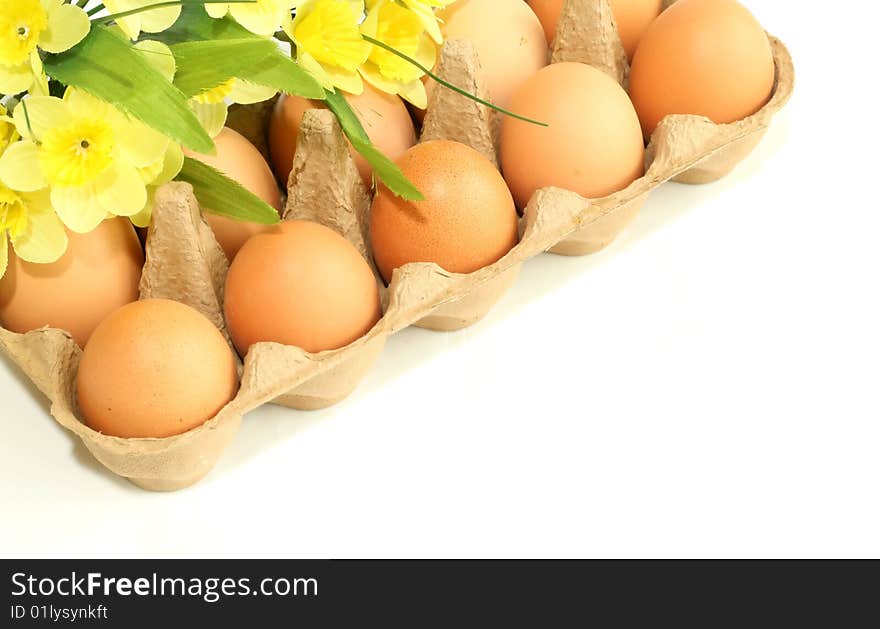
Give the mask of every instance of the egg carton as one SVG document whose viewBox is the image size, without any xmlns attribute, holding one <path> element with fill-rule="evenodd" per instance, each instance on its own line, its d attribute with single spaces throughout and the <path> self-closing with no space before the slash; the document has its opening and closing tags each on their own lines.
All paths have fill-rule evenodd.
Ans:
<svg viewBox="0 0 880 629">
<path fill-rule="evenodd" d="M 273 343 L 258 343 L 243 359 L 239 394 L 210 421 L 181 435 L 158 439 L 124 439 L 95 432 L 86 425 L 77 404 L 75 382 L 81 351 L 67 332 L 47 328 L 20 335 L 0 328 L 0 345 L 51 402 L 50 412 L 58 423 L 78 436 L 98 461 L 113 472 L 148 490 L 167 491 L 189 487 L 209 473 L 236 434 L 244 415 L 263 404 L 274 403 L 305 410 L 327 407 L 347 397 L 376 362 L 389 335 L 410 325 L 439 330 L 456 330 L 478 322 L 507 291 L 525 261 L 545 251 L 566 255 L 586 255 L 605 248 L 632 221 L 652 190 L 669 180 L 695 184 L 713 181 L 725 175 L 756 146 L 776 113 L 784 106 L 793 91 L 794 69 L 785 45 L 768 34 L 776 67 L 776 81 L 770 101 L 756 114 L 733 124 L 718 125 L 700 116 L 676 115 L 665 118 L 652 135 L 646 154 L 646 174 L 625 189 L 603 198 L 589 200 L 569 191 L 551 187 L 536 191 L 522 214 L 519 243 L 499 261 L 470 274 L 449 273 L 435 264 L 415 263 L 396 269 L 387 288 L 376 271 L 384 315 L 369 333 L 342 349 L 315 353 Z M 157 191 L 154 218 L 147 240 L 140 298 L 169 298 L 190 305 L 208 317 L 229 338 L 223 315 L 223 292 L 228 263 L 205 220 L 189 184 L 171 183 Z M 283 218 L 316 220 L 344 235 L 373 266 L 368 229 L 371 194 L 359 176 L 338 122 L 328 110 L 308 110 L 303 117 Z M 578 61 L 599 67 L 625 84 L 628 67 L 607 0 L 567 0 L 551 52 L 551 62 Z M 448 90 L 433 91 L 424 123 L 421 141 L 444 138 L 466 143 L 497 164 L 498 118 L 492 110 Z M 477 55 L 469 42 L 450 40 L 443 45 L 437 72 L 447 80 L 487 98 Z M 264 148 L 269 107 L 262 105 L 235 112 L 236 127 Z"/>
</svg>

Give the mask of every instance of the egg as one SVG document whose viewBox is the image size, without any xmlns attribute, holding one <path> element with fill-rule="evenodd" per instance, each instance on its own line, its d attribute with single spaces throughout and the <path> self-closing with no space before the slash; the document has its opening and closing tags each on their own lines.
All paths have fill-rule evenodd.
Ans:
<svg viewBox="0 0 880 629">
<path fill-rule="evenodd" d="M 731 123 L 757 112 L 770 98 L 775 83 L 775 67 L 770 43 L 762 27 L 747 9 L 734 0 L 679 0 L 663 13 L 646 32 L 633 60 L 630 77 L 630 93 L 641 120 L 645 135 L 649 136 L 664 117 L 670 114 L 691 114 L 705 116 L 717 123 Z"/>
<path fill-rule="evenodd" d="M 532 74 L 548 64 L 549 52 L 540 21 L 526 3 L 521 0 L 459 0 L 438 13 L 444 39 L 464 39 L 472 42 L 477 52 L 491 102 L 502 107 L 507 107 L 515 91 Z M 429 90 L 436 89 L 436 84 L 429 80 L 427 84 Z"/>
<path fill-rule="evenodd" d="M 9 267 L 0 282 L 0 324 L 11 331 L 22 333 L 47 326 L 67 331 L 81 347 L 85 345 L 94 330 L 107 315 L 121 306 L 138 299 L 140 279 L 144 262 L 144 254 L 134 228 L 126 218 L 114 218 L 103 222 L 92 232 L 81 234 L 68 231 L 69 244 L 66 252 L 57 262 L 46 264 L 36 264 L 23 261 L 14 254 L 13 248 L 9 246 Z M 7 246 L 5 240 L 0 246 Z"/>
<path fill-rule="evenodd" d="M 372 205 L 370 228 L 375 260 L 384 280 L 390 281 L 394 269 L 411 262 L 433 262 L 453 273 L 470 273 L 495 262 L 505 255 L 518 241 L 517 215 L 510 192 L 497 169 L 482 155 L 466 145 L 451 141 L 439 140 L 420 144 L 407 151 L 397 163 L 405 176 L 421 191 L 425 198 L 421 201 L 407 201 L 395 195 L 382 185 L 377 193 Z"/>
<path fill-rule="evenodd" d="M 365 82 L 363 92 L 359 95 L 342 93 L 360 121 L 371 140 L 383 154 L 393 160 L 401 155 L 417 141 L 413 123 L 406 105 L 398 96 L 382 92 Z M 323 103 L 309 100 L 296 96 L 282 96 L 276 104 L 270 121 L 269 136 L 270 153 L 274 169 L 280 180 L 286 183 L 291 171 L 302 118 L 305 110 L 324 107 Z M 368 162 L 352 148 L 351 152 L 362 179 L 369 186 L 372 180 L 372 169 Z"/>
<path fill-rule="evenodd" d="M 381 307 L 376 278 L 367 262 L 353 245 L 332 229 L 310 221 L 285 221 L 248 241 L 230 267 L 225 289 L 225 314 L 230 333 L 237 348 L 243 357 L 256 342 L 272 342 L 299 347 L 312 353 L 344 347 L 367 333 L 381 317 Z"/>
<path fill-rule="evenodd" d="M 663 0 L 610 0 L 610 5 L 620 37 L 629 60 L 631 60 L 640 41 L 649 26 L 663 10 Z M 564 0 L 528 0 L 529 4 L 537 15 L 544 29 L 546 38 L 549 43 L 553 41 L 564 4 Z"/>
<path fill-rule="evenodd" d="M 549 125 L 544 127 L 508 117 L 503 120 L 501 135 L 501 159 L 504 176 L 519 207 L 525 207 L 534 192 L 543 187 L 554 186 L 574 191 L 588 198 L 602 197 L 624 188 L 644 173 L 644 144 L 638 118 L 626 93 L 617 82 L 598 69 L 579 63 L 558 63 L 547 67 L 532 76 L 519 90 L 512 102 L 512 108 L 519 113 Z"/>
<path fill-rule="evenodd" d="M 193 308 L 170 300 L 151 299 L 128 304 L 110 314 L 97 328 L 86 346 L 81 358 L 76 381 L 78 403 L 87 425 L 98 432 L 124 438 L 162 438 L 184 433 L 212 418 L 235 396 L 238 388 L 237 366 L 234 354 L 220 331 L 204 316 Z"/>
<path fill-rule="evenodd" d="M 244 137 L 230 128 L 224 128 L 214 140 L 216 148 L 216 155 L 197 154 L 185 149 L 186 156 L 210 165 L 238 183 L 280 212 L 282 207 L 281 194 L 276 180 L 270 167 L 259 151 Z M 266 230 L 266 225 L 245 221 L 241 221 L 205 212 L 205 219 L 211 227 L 218 242 L 229 260 L 234 259 L 243 244 L 251 237 Z"/>
</svg>

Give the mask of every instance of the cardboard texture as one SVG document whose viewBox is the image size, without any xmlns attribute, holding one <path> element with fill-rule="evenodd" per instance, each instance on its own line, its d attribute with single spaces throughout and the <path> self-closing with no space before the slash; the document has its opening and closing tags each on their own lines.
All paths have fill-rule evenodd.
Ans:
<svg viewBox="0 0 880 629">
<path fill-rule="evenodd" d="M 47 397 L 55 420 L 80 438 L 96 458 L 111 471 L 148 490 L 166 491 L 184 488 L 203 478 L 214 466 L 235 435 L 245 413 L 271 401 L 300 409 L 322 408 L 343 399 L 358 385 L 380 354 L 389 335 L 412 324 L 443 331 L 461 328 L 482 318 L 511 285 L 524 261 L 544 251 L 573 255 L 587 254 L 607 246 L 636 214 L 652 190 L 670 179 L 699 184 L 725 175 L 757 144 L 773 116 L 790 98 L 795 73 L 785 45 L 770 36 L 776 67 L 776 84 L 772 98 L 757 114 L 736 123 L 721 126 L 698 116 L 669 116 L 658 126 L 646 151 L 646 174 L 624 190 L 600 199 L 588 200 L 572 192 L 551 187 L 535 192 L 520 220 L 520 242 L 498 262 L 468 275 L 450 273 L 434 264 L 410 264 L 396 270 L 387 289 L 376 274 L 382 295 L 384 317 L 363 337 L 341 349 L 312 354 L 297 348 L 267 342 L 255 345 L 243 361 L 239 394 L 214 418 L 185 434 L 163 439 L 122 439 L 97 433 L 84 424 L 76 403 L 75 382 L 81 351 L 66 332 L 47 328 L 19 335 L 0 328 L 0 346 Z M 189 184 L 171 183 L 158 191 L 141 286 L 141 298 L 162 297 L 179 300 L 201 311 L 226 334 L 222 308 L 227 262 L 203 218 Z M 328 110 L 313 110 L 305 113 L 288 188 L 284 219 L 301 218 L 317 221 L 347 237 L 372 265 L 368 229 L 371 194 L 358 175 L 339 124 Z M 445 89 L 436 89 L 429 106 L 423 139 L 452 138 L 469 144 L 497 163 L 495 120 L 487 109 Z M 615 60 L 617 43 L 609 30 L 607 0 L 568 0 L 554 50 L 555 60 L 583 59 L 601 49 Z M 457 84 L 482 93 L 478 58 L 469 43 L 450 41 L 443 46 L 438 73 Z M 238 115 L 256 134 L 263 133 L 271 107 L 242 109 Z M 601 38 L 597 46 L 569 45 L 567 37 L 577 35 Z M 600 16 L 605 23 L 587 28 L 584 17 Z"/>
</svg>

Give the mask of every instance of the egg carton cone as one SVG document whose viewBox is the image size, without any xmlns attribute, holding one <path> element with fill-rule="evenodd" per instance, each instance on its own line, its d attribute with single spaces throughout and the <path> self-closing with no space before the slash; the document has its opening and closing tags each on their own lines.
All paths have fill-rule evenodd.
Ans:
<svg viewBox="0 0 880 629">
<path fill-rule="evenodd" d="M 388 336 L 410 325 L 446 330 L 457 329 L 480 319 L 510 286 L 523 262 L 545 251 L 577 255 L 605 247 L 632 218 L 652 190 L 671 179 L 700 183 L 725 175 L 758 142 L 774 116 L 791 97 L 795 73 L 787 49 L 769 34 L 776 66 L 776 81 L 770 101 L 754 115 L 729 125 L 718 125 L 701 116 L 670 115 L 657 126 L 646 151 L 646 174 L 621 191 L 600 199 L 587 199 L 570 191 L 554 188 L 538 189 L 522 212 L 519 243 L 497 262 L 467 275 L 450 273 L 435 264 L 415 263 L 396 269 L 387 288 L 376 276 L 382 293 L 383 317 L 365 336 L 342 348 L 314 354 L 298 348 L 272 343 L 258 343 L 251 348 L 241 366 L 240 388 L 235 398 L 207 423 L 180 435 L 158 439 L 123 439 L 95 432 L 86 425 L 77 406 L 75 383 L 81 351 L 66 331 L 45 328 L 20 335 L 0 328 L 0 346 L 50 401 L 50 412 L 58 423 L 78 436 L 99 462 L 112 472 L 148 490 L 171 491 L 192 485 L 210 472 L 234 438 L 244 415 L 261 405 L 274 402 L 301 409 L 320 408 L 340 401 L 355 388 L 379 357 Z M 164 297 L 190 305 L 208 317 L 229 338 L 223 316 L 223 288 L 228 265 L 201 213 L 189 184 L 172 182 L 158 190 L 141 285 L 141 298 Z M 368 221 L 371 193 L 360 181 L 338 122 L 328 110 L 306 111 L 289 186 L 284 218 L 305 218 L 323 223 L 346 237 L 372 265 Z M 470 145 L 491 159 L 497 138 L 492 115 L 461 98 L 433 96 L 428 116 L 434 118 L 422 139 L 454 139 Z M 471 46 L 451 41 L 445 44 L 438 71 L 453 82 L 481 89 L 479 62 Z M 265 133 L 270 108 L 244 108 L 242 116 L 258 133 Z M 562 20 L 575 19 L 569 11 Z"/>
</svg>

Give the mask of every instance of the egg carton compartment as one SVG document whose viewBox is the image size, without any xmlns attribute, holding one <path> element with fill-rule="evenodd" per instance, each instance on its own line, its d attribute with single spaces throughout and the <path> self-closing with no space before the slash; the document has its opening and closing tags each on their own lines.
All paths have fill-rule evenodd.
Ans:
<svg viewBox="0 0 880 629">
<path fill-rule="evenodd" d="M 495 263 L 469 274 L 449 273 L 435 264 L 415 263 L 396 269 L 387 288 L 376 273 L 382 297 L 383 317 L 365 336 L 340 349 L 316 353 L 273 343 L 257 343 L 241 363 L 240 387 L 237 396 L 211 420 L 185 433 L 162 439 L 125 439 L 97 433 L 86 425 L 77 406 L 75 384 L 81 351 L 68 333 L 50 328 L 19 334 L 0 328 L 0 346 L 48 398 L 55 421 L 78 436 L 94 456 L 112 472 L 148 490 L 167 491 L 189 487 L 209 473 L 237 433 L 243 416 L 266 402 L 307 410 L 333 405 L 351 393 L 379 357 L 389 335 L 412 324 L 436 330 L 457 330 L 482 318 L 510 287 L 524 261 L 544 251 L 577 256 L 603 249 L 633 219 L 651 191 L 671 178 L 698 184 L 723 176 L 748 154 L 792 92 L 794 75 L 792 62 L 783 44 L 770 36 L 776 67 L 776 82 L 771 100 L 754 116 L 726 126 L 695 116 L 669 116 L 658 126 L 646 151 L 646 174 L 625 189 L 601 199 L 589 199 L 558 187 L 537 190 L 522 213 L 519 244 Z M 229 265 L 206 222 L 188 184 L 171 183 L 158 190 L 140 290 L 142 299 L 160 297 L 185 302 L 209 318 L 229 338 L 223 315 L 223 288 Z M 315 109 L 304 113 L 283 218 L 316 220 L 345 236 L 373 266 L 368 228 L 371 193 L 362 182 L 336 118 L 328 111 Z M 490 109 L 445 89 L 433 90 L 421 140 L 448 139 L 466 143 L 497 164 L 498 118 Z M 554 60 L 583 60 L 585 47 L 565 47 L 563 36 L 588 17 L 593 34 L 603 32 L 601 49 L 616 49 L 612 18 L 606 0 L 568 0 L 553 51 Z M 443 46 L 437 72 L 451 82 L 485 96 L 477 55 L 470 43 L 450 39 Z M 271 103 L 235 110 L 233 124 L 265 152 L 265 136 Z M 597 32 L 595 15 L 603 17 Z"/>
</svg>

